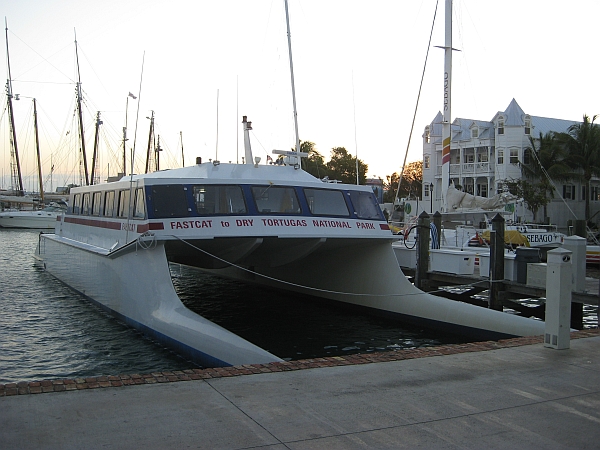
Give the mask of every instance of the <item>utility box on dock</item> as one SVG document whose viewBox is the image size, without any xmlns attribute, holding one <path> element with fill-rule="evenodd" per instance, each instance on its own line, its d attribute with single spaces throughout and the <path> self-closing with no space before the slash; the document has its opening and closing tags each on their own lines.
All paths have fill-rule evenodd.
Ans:
<svg viewBox="0 0 600 450">
<path fill-rule="evenodd" d="M 518 247 L 516 250 L 516 255 L 515 259 L 517 266 L 517 282 L 523 284 L 527 283 L 527 267 L 528 263 L 540 263 L 540 253 L 539 249 L 535 248 L 527 247 Z"/>
<path fill-rule="evenodd" d="M 515 253 L 504 253 L 504 279 L 511 281 L 516 281 L 517 277 L 517 266 L 515 260 Z M 490 252 L 478 254 L 479 258 L 480 272 L 480 276 L 485 277 L 490 277 Z"/>
<path fill-rule="evenodd" d="M 435 271 L 463 275 L 472 275 L 474 272 L 475 259 L 476 253 L 467 251 L 443 249 L 430 249 L 430 270 Z"/>
<path fill-rule="evenodd" d="M 570 346 L 570 323 L 572 278 L 571 251 L 562 248 L 558 248 L 548 252 L 547 257 L 546 298 L 545 327 L 544 346 L 557 349 L 568 349 Z"/>
<path fill-rule="evenodd" d="M 585 292 L 586 260 L 586 239 L 579 236 L 569 236 L 564 238 L 563 248 L 572 252 L 571 258 L 573 283 L 572 290 L 575 292 Z"/>
</svg>

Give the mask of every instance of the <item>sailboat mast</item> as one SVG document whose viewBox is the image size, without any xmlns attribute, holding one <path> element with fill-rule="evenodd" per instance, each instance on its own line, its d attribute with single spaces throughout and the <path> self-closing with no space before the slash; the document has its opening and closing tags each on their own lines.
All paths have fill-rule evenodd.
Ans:
<svg viewBox="0 0 600 450">
<path fill-rule="evenodd" d="M 295 147 L 297 155 L 297 162 L 300 166 L 300 144 L 298 128 L 297 112 L 296 103 L 295 87 L 293 65 L 292 53 L 291 38 L 289 18 L 288 7 L 288 2 L 289 1 L 285 0 L 285 9 L 286 17 L 287 33 L 288 41 L 289 59 L 291 80 L 291 84 L 293 105 L 293 111 L 295 130 Z"/>
<path fill-rule="evenodd" d="M 448 212 L 447 197 L 447 193 L 450 182 L 449 176 L 450 174 L 450 157 L 451 135 L 451 92 L 452 70 L 452 0 L 445 0 L 445 40 L 444 49 L 445 53 L 444 66 L 444 95 L 442 139 L 442 212 Z"/>
<path fill-rule="evenodd" d="M 38 172 L 39 186 L 40 198 L 43 205 L 44 202 L 44 194 L 42 172 L 42 165 L 40 153 L 39 138 L 38 130 L 37 111 L 37 103 L 34 97 L 33 102 L 34 126 L 35 140 L 37 159 Z"/>
<path fill-rule="evenodd" d="M 12 150 L 13 150 L 17 173 L 13 175 L 13 181 L 17 186 L 16 195 L 20 196 L 24 195 L 24 191 L 21 172 L 16 133 L 14 122 L 14 115 L 12 101 L 13 96 L 12 87 L 12 79 L 10 67 L 9 49 L 8 40 L 8 30 L 7 21 L 5 17 L 6 54 L 7 58 L 8 77 L 7 84 L 7 104 L 9 112 L 9 119 L 12 143 Z"/>
<path fill-rule="evenodd" d="M 94 184 L 95 174 L 95 170 L 97 163 L 98 155 L 99 133 L 99 129 L 102 122 L 100 119 L 100 111 L 97 112 L 97 117 L 96 121 L 95 130 L 94 147 L 93 152 L 91 172 L 90 183 L 92 185 Z"/>
<path fill-rule="evenodd" d="M 89 176 L 87 164 L 87 160 L 85 148 L 84 126 L 83 124 L 81 103 L 82 97 L 82 93 L 80 77 L 80 72 L 78 56 L 78 49 L 77 45 L 76 32 L 75 33 L 75 44 L 76 60 L 78 80 L 77 85 L 77 105 L 79 124 L 79 128 L 81 143 L 81 148 L 82 156 L 84 167 L 85 181 L 86 185 L 90 184 L 89 180 Z"/>
<path fill-rule="evenodd" d="M 145 173 L 148 173 L 149 169 L 149 165 L 151 156 L 151 148 L 153 140 L 154 130 L 154 112 L 152 109 L 151 113 L 150 122 L 150 127 L 148 140 L 147 151 L 145 169 Z"/>
</svg>

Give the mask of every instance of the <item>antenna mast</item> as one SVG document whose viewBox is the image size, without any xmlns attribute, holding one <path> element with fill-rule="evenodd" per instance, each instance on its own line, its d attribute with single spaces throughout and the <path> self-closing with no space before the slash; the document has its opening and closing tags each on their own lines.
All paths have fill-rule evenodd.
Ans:
<svg viewBox="0 0 600 450">
<path fill-rule="evenodd" d="M 289 59 L 291 80 L 291 84 L 293 104 L 293 111 L 295 130 L 295 145 L 297 160 L 298 165 L 300 165 L 300 144 L 298 128 L 297 112 L 296 101 L 295 89 L 294 76 L 292 54 L 291 38 L 289 18 L 288 7 L 288 2 L 289 1 L 285 0 L 285 6 L 286 20 L 288 41 Z"/>
</svg>

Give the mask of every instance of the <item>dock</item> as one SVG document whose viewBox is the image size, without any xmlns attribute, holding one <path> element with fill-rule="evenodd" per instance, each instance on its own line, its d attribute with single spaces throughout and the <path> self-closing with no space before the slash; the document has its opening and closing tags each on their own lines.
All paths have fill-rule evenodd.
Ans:
<svg viewBox="0 0 600 450">
<path fill-rule="evenodd" d="M 485 342 L 390 352 L 225 368 L 77 380 L 56 380 L 43 383 L 18 383 L 13 386 L 0 385 L 0 448 L 44 449 L 49 448 L 134 448 L 161 449 L 165 448 L 280 449 L 341 448 L 348 449 L 451 448 L 596 448 L 600 439 L 600 334 L 597 329 L 572 333 L 570 349 L 560 350 L 543 347 L 541 337 L 519 338 L 496 342 Z"/>
<path fill-rule="evenodd" d="M 480 276 L 479 271 L 479 266 L 475 266 L 473 275 L 457 274 L 435 271 L 428 271 L 421 287 L 425 291 L 450 299 L 473 304 L 484 307 L 488 307 L 488 301 L 485 297 L 485 292 L 490 288 L 489 278 Z M 528 285 L 505 279 L 499 282 L 502 294 L 500 299 L 504 307 L 509 308 L 524 314 L 542 319 L 544 318 L 544 303 L 547 289 Z M 576 329 L 583 329 L 583 305 L 599 306 L 600 279 L 585 277 L 585 292 L 572 292 L 572 315 L 571 326 Z M 415 275 L 415 268 L 401 267 L 402 271 L 409 279 L 413 279 Z M 526 305 L 518 301 L 523 299 L 537 299 L 540 304 L 536 306 Z"/>
</svg>

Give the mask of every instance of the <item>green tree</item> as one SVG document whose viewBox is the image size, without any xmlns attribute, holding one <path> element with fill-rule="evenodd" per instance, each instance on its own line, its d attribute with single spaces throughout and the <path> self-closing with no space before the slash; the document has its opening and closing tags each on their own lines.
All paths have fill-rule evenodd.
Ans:
<svg viewBox="0 0 600 450">
<path fill-rule="evenodd" d="M 384 202 L 394 202 L 397 192 L 399 198 L 408 198 L 412 195 L 421 196 L 423 179 L 422 172 L 422 160 L 408 163 L 404 169 L 401 183 L 400 184 L 400 191 L 398 192 L 398 183 L 400 176 L 399 174 L 395 172 L 391 175 L 387 175 L 386 178 L 384 198 Z"/>
<path fill-rule="evenodd" d="M 547 205 L 554 196 L 555 187 L 553 181 L 565 181 L 569 179 L 571 170 L 565 159 L 564 147 L 558 142 L 553 132 L 549 132 L 544 135 L 540 132 L 538 143 L 530 134 L 529 138 L 530 146 L 525 148 L 523 161 L 520 162 L 521 171 L 524 179 L 526 179 L 531 186 L 522 190 L 523 194 L 523 199 L 529 204 L 537 204 L 544 209 L 544 218 L 547 218 Z M 548 201 L 542 202 L 537 197 L 538 190 Z M 532 195 L 536 198 L 526 198 L 528 194 Z M 540 185 L 534 188 L 535 183 Z"/>
<path fill-rule="evenodd" d="M 600 126 L 595 123 L 597 116 L 590 117 L 584 114 L 583 122 L 572 125 L 565 133 L 557 133 L 556 137 L 563 147 L 566 154 L 566 161 L 574 171 L 570 174 L 572 179 L 578 180 L 584 184 L 586 189 L 585 202 L 585 217 L 586 221 L 590 219 L 590 181 L 592 177 L 600 175 Z"/>
<path fill-rule="evenodd" d="M 348 153 L 348 151 L 343 147 L 334 147 L 331 152 L 331 158 L 326 164 L 328 177 L 332 180 L 337 180 L 349 184 L 356 184 L 356 167 L 357 159 Z M 359 184 L 365 185 L 366 181 L 366 174 L 368 167 L 362 160 L 358 159 L 358 174 Z"/>
<path fill-rule="evenodd" d="M 510 193 L 524 200 L 534 215 L 534 221 L 538 211 L 541 207 L 545 207 L 550 200 L 547 194 L 546 187 L 539 183 L 533 182 L 526 179 L 521 179 L 517 180 L 504 180 L 505 183 Z"/>
<path fill-rule="evenodd" d="M 321 179 L 327 175 L 327 168 L 323 156 L 318 152 L 314 143 L 309 141 L 301 141 L 300 147 L 301 151 L 308 154 L 308 158 L 302 158 L 302 169 L 314 176 Z M 295 152 L 295 149 L 291 150 Z"/>
</svg>

